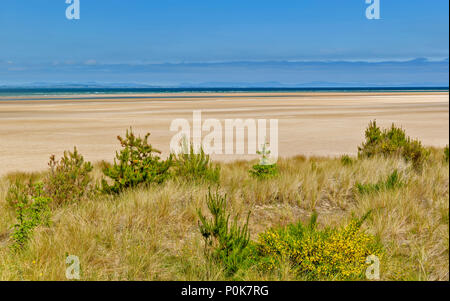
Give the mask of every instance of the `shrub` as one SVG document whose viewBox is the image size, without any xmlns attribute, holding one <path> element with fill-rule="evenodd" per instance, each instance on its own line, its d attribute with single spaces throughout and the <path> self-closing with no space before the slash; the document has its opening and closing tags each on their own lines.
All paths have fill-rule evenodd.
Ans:
<svg viewBox="0 0 450 301">
<path fill-rule="evenodd" d="M 272 229 L 260 234 L 256 247 L 262 265 L 265 269 L 274 270 L 283 262 L 288 262 L 300 277 L 310 280 L 337 280 L 362 279 L 367 266 L 366 259 L 369 255 L 380 255 L 380 250 L 374 238 L 360 230 L 361 225 L 367 215 L 360 219 L 354 219 L 346 226 L 342 228 L 326 228 L 322 230 L 317 229 L 316 224 L 317 215 L 313 214 L 308 225 L 304 225 L 300 222 L 281 228 Z"/>
<path fill-rule="evenodd" d="M 116 157 L 112 166 L 105 166 L 103 170 L 104 175 L 114 180 L 110 186 L 104 178 L 102 181 L 102 191 L 108 193 L 119 193 L 125 189 L 155 183 L 159 184 L 164 182 L 170 176 L 168 171 L 172 164 L 172 155 L 165 162 L 159 158 L 160 151 L 152 147 L 148 142 L 149 132 L 144 138 L 136 137 L 130 128 L 130 131 L 127 130 L 125 139 L 119 136 L 118 139 L 123 149 L 119 152 L 116 152 Z"/>
<path fill-rule="evenodd" d="M 340 160 L 342 164 L 342 165 L 347 166 L 349 166 L 353 164 L 353 160 L 350 156 L 346 155 L 343 155 Z"/>
<path fill-rule="evenodd" d="M 15 203 L 16 212 L 17 218 L 16 216 L 17 221 L 13 228 L 13 232 L 11 236 L 13 243 L 12 248 L 16 250 L 23 249 L 30 238 L 35 227 L 42 225 L 50 225 L 50 212 L 49 205 L 52 199 L 44 195 L 43 188 L 43 183 L 34 184 L 32 190 L 29 191 L 33 194 L 26 195 L 26 197 L 21 198 L 19 202 Z"/>
<path fill-rule="evenodd" d="M 411 140 L 408 136 L 407 142 L 404 147 L 403 149 L 403 153 L 402 154 L 405 160 L 412 163 L 413 168 L 418 171 L 421 171 L 425 162 L 426 162 L 429 157 L 430 153 L 429 150 L 428 150 L 424 148 L 419 140 Z"/>
<path fill-rule="evenodd" d="M 66 203 L 71 203 L 83 200 L 91 196 L 93 192 L 92 178 L 91 178 L 90 173 L 93 169 L 91 162 L 85 162 L 83 156 L 79 154 L 75 146 L 74 152 L 65 151 L 63 156 L 58 162 L 53 154 L 51 157 L 49 162 L 50 172 L 44 180 L 44 190 L 47 195 L 52 198 L 54 205 L 60 205 Z"/>
<path fill-rule="evenodd" d="M 195 153 L 192 143 L 187 150 L 187 146 L 185 146 L 185 152 L 179 154 L 175 156 L 174 165 L 174 170 L 175 176 L 183 179 L 187 181 L 195 181 L 199 182 L 203 181 L 217 183 L 219 182 L 220 172 L 220 166 L 214 166 L 210 160 L 210 156 L 206 154 L 202 147 L 198 153 Z"/>
<path fill-rule="evenodd" d="M 395 189 L 402 187 L 404 184 L 401 180 L 400 176 L 397 170 L 394 170 L 388 177 L 385 181 L 380 181 L 374 184 L 366 184 L 356 183 L 355 186 L 357 190 L 360 194 L 369 194 L 369 193 Z"/>
<path fill-rule="evenodd" d="M 266 147 L 267 143 L 264 143 L 261 151 L 257 151 L 257 153 L 261 155 L 261 158 L 259 163 L 255 165 L 253 165 L 251 170 L 249 172 L 251 176 L 260 180 L 267 179 L 275 177 L 278 173 L 278 167 L 275 163 L 271 164 L 269 163 L 269 159 L 270 151 L 268 151 Z"/>
<path fill-rule="evenodd" d="M 216 262 L 222 264 L 227 275 L 232 275 L 237 271 L 242 263 L 246 260 L 247 248 L 249 241 L 250 233 L 249 235 L 248 225 L 250 213 L 248 214 L 246 222 L 242 227 L 238 225 L 237 217 L 230 223 L 230 215 L 227 211 L 226 195 L 220 195 L 218 191 L 213 194 L 210 189 L 207 196 L 207 204 L 212 218 L 205 217 L 200 210 L 198 210 L 199 222 L 199 229 L 205 241 L 205 252 L 207 256 Z"/>
<path fill-rule="evenodd" d="M 5 200 L 12 208 L 16 209 L 19 204 L 28 204 L 31 200 L 32 194 L 33 196 L 34 186 L 31 180 L 26 184 L 25 184 L 19 180 L 16 180 L 16 182 L 10 186 L 7 192 Z"/>
<path fill-rule="evenodd" d="M 447 145 L 444 149 L 444 158 L 446 162 L 449 162 L 449 146 Z"/>
<path fill-rule="evenodd" d="M 276 164 L 268 165 L 255 164 L 249 172 L 254 177 L 261 180 L 265 179 L 269 179 L 275 177 L 278 173 L 278 168 Z"/>
<path fill-rule="evenodd" d="M 371 121 L 365 132 L 365 141 L 358 149 L 358 157 L 363 157 L 370 158 L 378 155 L 382 155 L 386 157 L 390 156 L 401 157 L 406 161 L 412 163 L 413 168 L 419 171 L 422 169 L 424 163 L 427 159 L 429 155 L 429 151 L 424 148 L 419 140 L 413 140 L 409 137 L 408 137 L 403 129 L 399 128 L 392 124 L 391 128 L 382 130 L 377 126 L 376 121 Z"/>
</svg>

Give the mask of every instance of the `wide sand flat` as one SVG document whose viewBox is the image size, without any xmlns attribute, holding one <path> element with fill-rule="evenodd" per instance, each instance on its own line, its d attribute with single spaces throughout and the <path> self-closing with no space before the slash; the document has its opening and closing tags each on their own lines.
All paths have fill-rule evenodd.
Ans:
<svg viewBox="0 0 450 301">
<path fill-rule="evenodd" d="M 77 146 L 86 159 L 91 161 L 112 160 L 118 147 L 117 136 L 131 126 L 138 133 L 151 132 L 150 142 L 167 155 L 171 138 L 177 133 L 169 131 L 170 123 L 177 118 L 186 118 L 192 124 L 192 110 L 202 110 L 202 119 L 218 118 L 224 127 L 224 119 L 279 119 L 279 156 L 308 155 L 335 156 L 343 154 L 356 154 L 357 147 L 363 139 L 365 128 L 370 120 L 376 119 L 381 126 L 388 126 L 393 122 L 404 127 L 410 136 L 421 139 L 425 145 L 442 147 L 449 143 L 449 92 L 398 92 L 391 93 L 252 93 L 148 94 L 94 95 L 0 97 L 0 174 L 15 171 L 31 171 L 44 169 L 51 154 L 61 155 L 63 151 Z M 213 157 L 220 160 L 251 159 L 256 156 L 242 155 L 221 155 Z M 203 137 L 209 133 L 204 131 Z"/>
</svg>

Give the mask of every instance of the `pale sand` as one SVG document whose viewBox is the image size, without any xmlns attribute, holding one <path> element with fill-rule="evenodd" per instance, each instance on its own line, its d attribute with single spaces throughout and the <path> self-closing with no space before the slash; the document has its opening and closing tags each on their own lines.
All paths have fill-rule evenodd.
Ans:
<svg viewBox="0 0 450 301">
<path fill-rule="evenodd" d="M 224 127 L 224 120 L 228 118 L 279 119 L 279 156 L 307 155 L 334 156 L 345 154 L 355 155 L 364 135 L 364 130 L 370 120 L 376 119 L 381 126 L 388 126 L 393 122 L 405 128 L 410 136 L 420 139 L 425 145 L 442 147 L 449 143 L 449 93 L 416 93 L 227 93 L 129 95 L 128 99 L 113 97 L 125 95 L 57 96 L 48 97 L 38 96 L 16 97 L 0 97 L 0 174 L 15 171 L 32 171 L 46 169 L 50 154 L 61 155 L 63 151 L 77 146 L 86 159 L 95 162 L 103 159 L 112 161 L 115 152 L 119 147 L 116 137 L 123 134 L 130 125 L 138 133 L 151 132 L 150 142 L 166 155 L 169 149 L 169 142 L 175 133 L 168 130 L 174 118 L 187 118 L 192 123 L 192 110 L 202 110 L 202 119 L 218 118 Z M 252 159 L 257 157 L 240 155 L 230 156 L 213 156 L 219 160 Z M 36 98 L 46 98 L 46 100 L 29 100 Z M 203 137 L 209 133 L 204 131 Z"/>
</svg>

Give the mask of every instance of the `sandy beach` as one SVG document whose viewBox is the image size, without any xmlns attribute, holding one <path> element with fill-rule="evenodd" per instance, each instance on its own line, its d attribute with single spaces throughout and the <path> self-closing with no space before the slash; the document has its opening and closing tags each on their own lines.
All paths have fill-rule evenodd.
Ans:
<svg viewBox="0 0 450 301">
<path fill-rule="evenodd" d="M 50 154 L 61 155 L 64 150 L 77 147 L 87 160 L 94 162 L 105 159 L 113 161 L 114 153 L 119 147 L 116 137 L 123 134 L 131 126 L 139 135 L 151 131 L 150 142 L 167 156 L 171 139 L 176 133 L 169 130 L 172 120 L 183 117 L 191 122 L 193 110 L 202 110 L 202 119 L 215 118 L 223 123 L 225 119 L 279 119 L 279 155 L 283 157 L 298 155 L 338 156 L 344 154 L 356 155 L 358 145 L 362 142 L 365 128 L 370 120 L 376 119 L 381 126 L 388 126 L 393 122 L 404 127 L 409 135 L 420 140 L 427 146 L 442 147 L 449 143 L 449 92 L 341 93 L 319 93 L 218 93 L 136 94 L 92 95 L 0 97 L 0 175 L 14 171 L 32 171 L 46 169 Z M 220 155 L 213 158 L 219 160 L 252 159 L 257 157 L 246 155 Z"/>
</svg>

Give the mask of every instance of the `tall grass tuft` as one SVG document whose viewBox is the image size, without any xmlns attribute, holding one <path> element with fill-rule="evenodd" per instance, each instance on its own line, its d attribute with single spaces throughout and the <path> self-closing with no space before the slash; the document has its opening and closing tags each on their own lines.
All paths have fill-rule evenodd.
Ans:
<svg viewBox="0 0 450 301">
<path fill-rule="evenodd" d="M 345 155 L 341 156 L 340 160 L 342 165 L 345 166 L 349 166 L 353 164 L 354 163 L 352 158 L 348 155 Z"/>
</svg>

